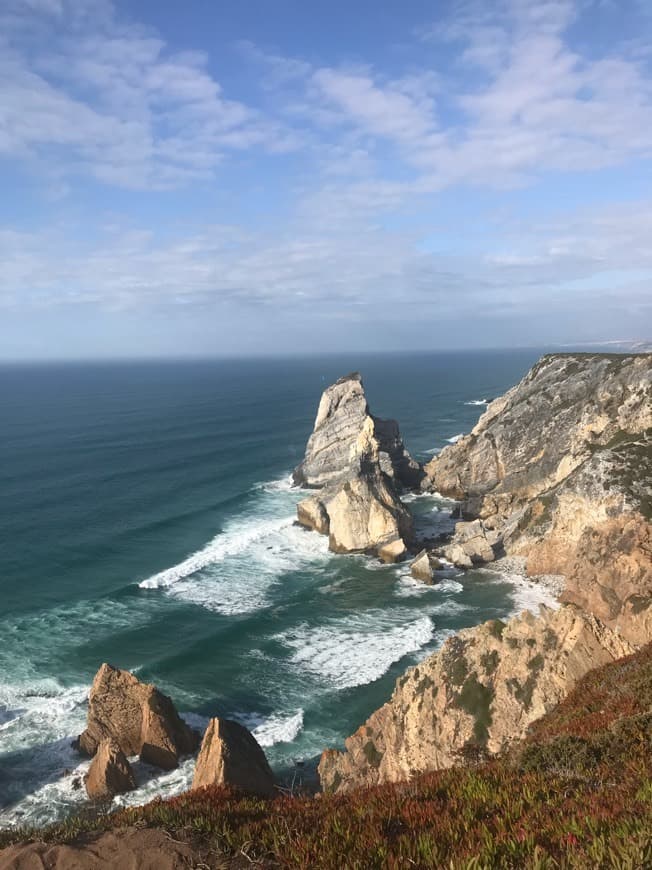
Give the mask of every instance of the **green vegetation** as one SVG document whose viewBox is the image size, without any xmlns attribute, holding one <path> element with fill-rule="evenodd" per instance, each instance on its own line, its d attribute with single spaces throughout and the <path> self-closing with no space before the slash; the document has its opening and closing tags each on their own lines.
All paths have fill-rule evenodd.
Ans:
<svg viewBox="0 0 652 870">
<path fill-rule="evenodd" d="M 544 665 L 544 659 L 541 654 L 537 654 L 527 664 L 530 673 L 522 685 L 514 678 L 508 680 L 507 685 L 517 701 L 527 709 L 531 706 L 533 692 L 537 682 L 537 676 Z"/>
<path fill-rule="evenodd" d="M 502 640 L 503 632 L 506 626 L 506 625 L 503 621 L 499 619 L 494 619 L 489 624 L 489 630 L 491 635 L 498 640 Z"/>
<path fill-rule="evenodd" d="M 371 739 L 363 746 L 363 751 L 366 759 L 370 766 L 377 768 L 379 767 L 383 757 L 383 753 L 379 752 Z"/>
<path fill-rule="evenodd" d="M 482 655 L 480 660 L 486 674 L 489 676 L 494 673 L 499 663 L 499 655 L 497 649 Z"/>
<path fill-rule="evenodd" d="M 527 738 L 506 757 L 471 767 L 451 769 L 417 777 L 407 783 L 356 790 L 344 795 L 323 795 L 319 798 L 282 796 L 273 801 L 244 798 L 231 791 L 213 787 L 98 818 L 77 818 L 40 832 L 13 831 L 0 834 L 0 846 L 35 836 L 52 843 L 88 840 L 87 833 L 128 826 L 164 828 L 174 838 L 192 843 L 197 856 L 196 866 L 215 866 L 204 857 L 213 849 L 226 858 L 223 866 L 271 868 L 357 868 L 363 870 L 442 867 L 446 870 L 567 870 L 641 870 L 652 866 L 652 643 L 635 655 L 589 673 L 563 703 L 533 725 Z M 482 694 L 469 676 L 461 693 L 468 705 L 483 708 Z"/>
<path fill-rule="evenodd" d="M 428 675 L 426 675 L 420 679 L 415 688 L 415 694 L 421 695 L 429 688 L 433 688 L 433 698 L 437 693 L 437 686 L 436 688 L 433 679 Z"/>
<path fill-rule="evenodd" d="M 491 687 L 485 686 L 478 681 L 475 671 L 467 678 L 457 699 L 455 704 L 475 718 L 473 733 L 475 741 L 481 745 L 486 744 L 488 737 L 488 729 L 492 721 L 490 709 L 495 693 Z"/>
<path fill-rule="evenodd" d="M 451 683 L 454 686 L 461 686 L 464 682 L 468 673 L 468 665 L 464 655 L 461 653 L 450 662 L 448 671 Z"/>
</svg>

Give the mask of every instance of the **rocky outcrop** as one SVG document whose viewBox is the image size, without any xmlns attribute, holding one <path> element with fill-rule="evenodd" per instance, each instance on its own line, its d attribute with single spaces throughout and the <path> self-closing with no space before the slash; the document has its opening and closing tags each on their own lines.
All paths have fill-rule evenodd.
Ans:
<svg viewBox="0 0 652 870">
<path fill-rule="evenodd" d="M 555 611 L 543 607 L 540 618 L 526 612 L 505 624 L 497 619 L 464 631 L 446 641 L 441 650 L 399 678 L 390 701 L 380 708 L 345 743 L 345 751 L 326 750 L 318 766 L 323 789 L 336 792 L 385 782 L 408 780 L 417 773 L 451 766 L 466 758 L 502 752 L 515 740 L 524 736 L 529 725 L 561 701 L 586 672 L 630 653 L 634 647 L 594 617 L 569 604 Z"/>
<path fill-rule="evenodd" d="M 304 459 L 293 473 L 294 484 L 310 488 L 321 488 L 355 476 L 359 471 L 359 458 L 365 451 L 365 441 L 371 436 L 374 440 L 382 470 L 401 485 L 410 488 L 417 488 L 424 478 L 422 467 L 410 457 L 403 444 L 397 422 L 393 420 L 382 420 L 372 415 L 369 409 L 361 376 L 358 372 L 352 372 L 326 389 L 322 395 L 312 433 L 308 441 Z M 359 444 L 361 433 L 363 443 Z"/>
<path fill-rule="evenodd" d="M 417 554 L 410 567 L 410 573 L 412 577 L 428 585 L 434 584 L 434 573 L 431 559 L 427 550 L 423 549 Z"/>
<path fill-rule="evenodd" d="M 469 522 L 458 522 L 455 527 L 454 539 L 452 544 L 443 548 L 444 555 L 456 566 L 466 568 L 493 561 L 495 557 L 493 546 L 499 541 L 496 531 L 488 530 L 480 520 Z"/>
<path fill-rule="evenodd" d="M 271 797 L 275 795 L 274 778 L 263 751 L 251 733 L 241 725 L 231 720 L 213 718 L 208 725 L 197 760 L 192 789 L 214 784 L 234 787 L 248 793 L 263 797 Z"/>
<path fill-rule="evenodd" d="M 126 757 L 116 742 L 109 738 L 105 738 L 99 744 L 85 779 L 86 790 L 90 798 L 94 800 L 108 800 L 119 794 L 135 789 L 136 785 L 133 771 Z"/>
<path fill-rule="evenodd" d="M 199 735 L 180 718 L 170 698 L 151 685 L 142 683 L 128 671 L 117 669 L 105 663 L 100 668 L 93 682 L 90 693 L 87 726 L 78 741 L 80 751 L 89 756 L 94 756 L 102 742 L 108 739 L 114 742 L 126 756 L 140 755 L 142 760 L 165 769 L 176 768 L 180 755 L 192 753 L 199 744 Z"/>
<path fill-rule="evenodd" d="M 650 537 L 652 470 L 652 355 L 558 354 L 543 357 L 518 385 L 490 404 L 471 433 L 443 451 L 425 467 L 428 479 L 424 486 L 461 500 L 462 517 L 475 523 L 460 523 L 445 555 L 456 564 L 464 568 L 487 561 L 498 553 L 526 556 L 528 573 L 565 574 L 567 581 L 563 599 L 585 607 L 637 644 L 650 638 L 652 583 Z M 471 525 L 478 533 L 469 540 Z"/>
<path fill-rule="evenodd" d="M 418 488 L 424 472 L 405 450 L 396 421 L 379 420 L 370 414 L 360 375 L 355 373 L 339 380 L 325 391 L 321 398 L 313 432 L 309 439 L 304 460 L 295 470 L 293 477 L 296 484 L 320 491 L 298 503 L 297 521 L 308 528 L 329 536 L 329 548 L 335 552 L 404 552 L 412 538 L 412 521 L 409 512 L 401 502 L 400 491 L 403 487 Z"/>
</svg>

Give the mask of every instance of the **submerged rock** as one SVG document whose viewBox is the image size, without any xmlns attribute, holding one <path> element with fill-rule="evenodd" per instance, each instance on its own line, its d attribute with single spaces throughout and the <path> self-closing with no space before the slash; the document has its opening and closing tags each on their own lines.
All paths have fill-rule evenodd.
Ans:
<svg viewBox="0 0 652 870">
<path fill-rule="evenodd" d="M 308 528 L 329 535 L 329 547 L 335 552 L 376 552 L 399 539 L 403 542 L 403 552 L 412 537 L 411 515 L 399 499 L 402 486 L 418 487 L 423 477 L 422 467 L 410 457 L 403 444 L 396 421 L 383 421 L 370 415 L 360 373 L 352 373 L 333 384 L 322 395 L 313 431 L 308 442 L 304 460 L 295 470 L 293 477 L 296 484 L 317 489 L 319 493 L 302 500 L 297 507 L 297 521 Z"/>
<path fill-rule="evenodd" d="M 97 800 L 111 799 L 116 795 L 135 789 L 136 785 L 133 771 L 125 755 L 116 742 L 110 738 L 105 738 L 99 744 L 85 779 L 85 785 L 88 796 L 92 799 Z"/>
<path fill-rule="evenodd" d="M 179 756 L 193 752 L 199 744 L 199 735 L 180 718 L 170 698 L 159 691 L 155 686 L 142 683 L 128 671 L 117 669 L 105 663 L 100 668 L 93 682 L 90 693 L 87 726 L 78 741 L 80 752 L 93 757 L 100 744 L 107 739 L 112 740 L 126 756 L 140 755 L 142 760 L 165 769 L 172 769 L 178 765 Z"/>
<path fill-rule="evenodd" d="M 248 793 L 263 797 L 271 797 L 275 795 L 274 777 L 262 749 L 251 733 L 239 723 L 226 719 L 212 718 L 203 739 L 196 765 L 192 788 L 194 789 L 209 785 L 221 785 L 234 787 Z"/>
</svg>

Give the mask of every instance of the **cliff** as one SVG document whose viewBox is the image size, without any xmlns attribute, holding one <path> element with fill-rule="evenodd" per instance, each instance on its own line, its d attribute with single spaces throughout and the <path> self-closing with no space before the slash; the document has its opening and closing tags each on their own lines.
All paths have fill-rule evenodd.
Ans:
<svg viewBox="0 0 652 870">
<path fill-rule="evenodd" d="M 142 807 L 72 819 L 42 831 L 13 830 L 0 833 L 0 870 L 54 867 L 96 868 L 100 866 L 152 868 L 223 867 L 258 867 L 361 868 L 379 870 L 389 867 L 504 868 L 562 867 L 571 870 L 652 867 L 652 802 L 649 797 L 652 766 L 652 644 L 638 653 L 588 673 L 560 705 L 533 725 L 524 741 L 516 743 L 508 756 L 465 768 L 452 768 L 414 777 L 409 783 L 390 784 L 315 798 L 297 794 L 264 800 L 212 786 Z"/>
<path fill-rule="evenodd" d="M 322 756 L 318 770 L 322 787 L 329 791 L 345 791 L 355 787 L 410 780 L 413 776 L 430 770 L 448 768 L 467 759 L 502 753 L 514 740 L 524 737 L 530 724 L 549 711 L 572 690 L 577 681 L 595 666 L 606 664 L 634 651 L 632 646 L 595 618 L 570 605 L 555 611 L 544 609 L 539 619 L 527 612 L 505 624 L 497 620 L 463 631 L 448 639 L 440 651 L 409 671 L 397 682 L 392 698 L 378 710 L 345 742 L 345 751 L 327 750 Z"/>
<path fill-rule="evenodd" d="M 652 541 L 650 528 L 652 479 L 652 355 L 555 354 L 543 357 L 518 385 L 490 404 L 471 433 L 443 451 L 424 468 L 428 478 L 423 487 L 460 499 L 463 519 L 476 521 L 495 553 L 525 556 L 529 574 L 554 573 L 567 577 L 563 600 L 583 606 L 637 644 L 651 637 L 652 577 L 651 573 Z M 460 525 L 447 553 L 454 557 L 465 548 L 466 526 Z"/>
</svg>

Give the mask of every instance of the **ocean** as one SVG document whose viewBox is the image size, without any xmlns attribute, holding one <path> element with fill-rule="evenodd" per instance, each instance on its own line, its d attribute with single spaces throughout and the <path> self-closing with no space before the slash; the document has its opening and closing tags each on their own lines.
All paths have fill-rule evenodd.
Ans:
<svg viewBox="0 0 652 870">
<path fill-rule="evenodd" d="M 84 808 L 85 794 L 78 781 L 88 765 L 69 745 L 84 726 L 89 685 L 101 662 L 107 661 L 161 687 L 191 724 L 202 727 L 213 714 L 237 719 L 251 728 L 284 782 L 311 769 L 323 748 L 336 747 L 390 696 L 397 675 L 438 648 L 449 633 L 493 617 L 503 617 L 549 599 L 547 590 L 516 577 L 486 570 L 461 573 L 451 568 L 434 588 L 412 582 L 407 565 L 383 566 L 368 557 L 329 554 L 326 538 L 294 526 L 295 504 L 303 494 L 290 486 L 290 471 L 301 459 L 323 389 L 348 371 L 361 370 L 373 414 L 398 419 L 405 444 L 422 461 L 474 425 L 488 400 L 520 380 L 542 350 L 385 355 L 344 355 L 307 358 L 2 366 L 0 374 L 0 827 L 45 823 Z M 137 764 L 138 790 L 114 803 L 137 803 L 184 790 L 192 780 L 193 760 L 186 760 L 177 771 L 164 774 Z M 408 497 L 422 528 L 450 529 L 450 502 L 436 496 Z"/>
</svg>

